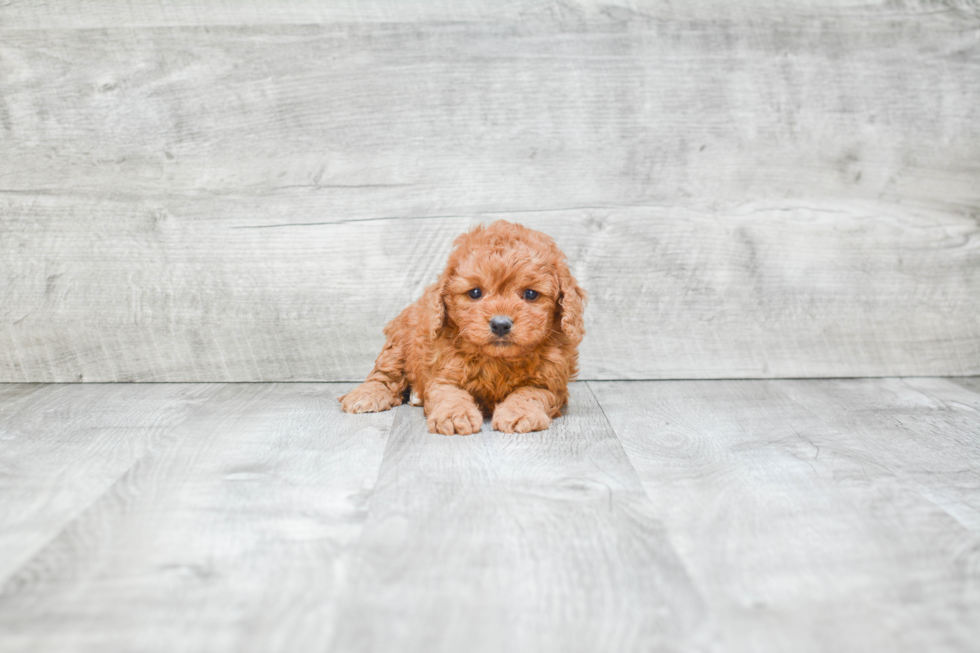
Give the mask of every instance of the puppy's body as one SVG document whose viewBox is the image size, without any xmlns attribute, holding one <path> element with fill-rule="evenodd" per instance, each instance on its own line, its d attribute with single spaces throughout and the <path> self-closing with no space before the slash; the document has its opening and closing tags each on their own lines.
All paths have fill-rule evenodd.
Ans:
<svg viewBox="0 0 980 653">
<path fill-rule="evenodd" d="M 366 381 L 339 400 L 346 412 L 369 412 L 386 410 L 401 403 L 404 391 L 410 386 L 424 406 L 430 431 L 445 434 L 478 432 L 485 414 L 492 417 L 493 428 L 512 433 L 546 429 L 568 399 L 567 383 L 577 373 L 577 347 L 584 334 L 582 319 L 585 295 L 570 274 L 564 256 L 548 235 L 500 220 L 486 228 L 480 227 L 458 237 L 446 268 L 436 283 L 426 289 L 423 296 L 387 325 L 384 331 L 387 341 Z"/>
</svg>

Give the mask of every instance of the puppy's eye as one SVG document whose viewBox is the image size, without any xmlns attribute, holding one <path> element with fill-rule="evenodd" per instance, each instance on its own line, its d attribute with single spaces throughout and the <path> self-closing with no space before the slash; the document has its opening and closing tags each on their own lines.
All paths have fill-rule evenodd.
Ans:
<svg viewBox="0 0 980 653">
<path fill-rule="evenodd" d="M 539 296 L 539 293 L 534 290 L 528 289 L 524 291 L 523 296 L 524 299 L 530 301 L 536 300 Z"/>
<path fill-rule="evenodd" d="M 480 288 L 474 288 L 467 293 L 470 298 L 475 300 L 482 297 L 482 292 Z"/>
</svg>

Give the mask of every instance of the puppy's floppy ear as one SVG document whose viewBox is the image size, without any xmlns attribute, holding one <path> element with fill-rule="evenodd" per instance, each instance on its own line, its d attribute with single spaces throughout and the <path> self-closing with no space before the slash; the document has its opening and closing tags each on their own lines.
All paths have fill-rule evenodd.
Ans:
<svg viewBox="0 0 980 653">
<path fill-rule="evenodd" d="M 572 276 L 566 264 L 562 262 L 559 266 L 557 276 L 559 288 L 559 297 L 558 301 L 560 320 L 560 329 L 574 345 L 578 345 L 585 334 L 584 321 L 584 308 L 587 302 L 587 292 L 580 287 Z"/>
<path fill-rule="evenodd" d="M 445 288 L 447 280 L 446 276 L 440 276 L 439 280 L 434 284 L 427 287 L 419 301 L 422 311 L 420 312 L 419 325 L 424 334 L 434 340 L 445 324 L 446 318 L 446 309 L 444 299 Z"/>
</svg>

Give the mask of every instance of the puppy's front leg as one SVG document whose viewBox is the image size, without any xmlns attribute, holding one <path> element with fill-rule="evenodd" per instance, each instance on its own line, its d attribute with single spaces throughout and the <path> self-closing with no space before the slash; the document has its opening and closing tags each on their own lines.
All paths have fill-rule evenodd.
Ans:
<svg viewBox="0 0 980 653">
<path fill-rule="evenodd" d="M 429 432 L 447 435 L 457 434 L 466 435 L 478 432 L 482 428 L 483 417 L 472 396 L 463 389 L 447 383 L 435 383 L 426 388 L 424 406 Z"/>
<path fill-rule="evenodd" d="M 401 395 L 390 388 L 391 384 L 375 379 L 369 379 L 346 394 L 338 398 L 344 411 L 350 413 L 380 412 L 388 410 L 402 403 Z"/>
<path fill-rule="evenodd" d="M 377 359 L 374 367 L 367 380 L 345 395 L 338 397 L 344 411 L 350 413 L 378 412 L 387 410 L 402 403 L 402 393 L 407 387 L 404 371 L 404 358 L 401 348 L 393 339 L 389 339 Z"/>
<path fill-rule="evenodd" d="M 557 417 L 560 413 L 560 406 L 558 398 L 553 392 L 545 389 L 524 386 L 515 390 L 502 401 L 494 410 L 492 421 L 492 427 L 496 430 L 508 433 L 522 433 L 549 429 L 552 417 Z"/>
</svg>

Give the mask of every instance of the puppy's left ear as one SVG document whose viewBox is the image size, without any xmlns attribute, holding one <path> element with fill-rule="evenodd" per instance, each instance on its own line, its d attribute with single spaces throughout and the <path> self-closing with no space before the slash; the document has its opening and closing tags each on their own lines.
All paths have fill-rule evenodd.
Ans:
<svg viewBox="0 0 980 653">
<path fill-rule="evenodd" d="M 560 329 L 574 345 L 578 345 L 585 334 L 584 321 L 584 308 L 587 302 L 587 292 L 579 286 L 569 270 L 566 264 L 562 263 L 558 272 L 560 324 Z"/>
</svg>

